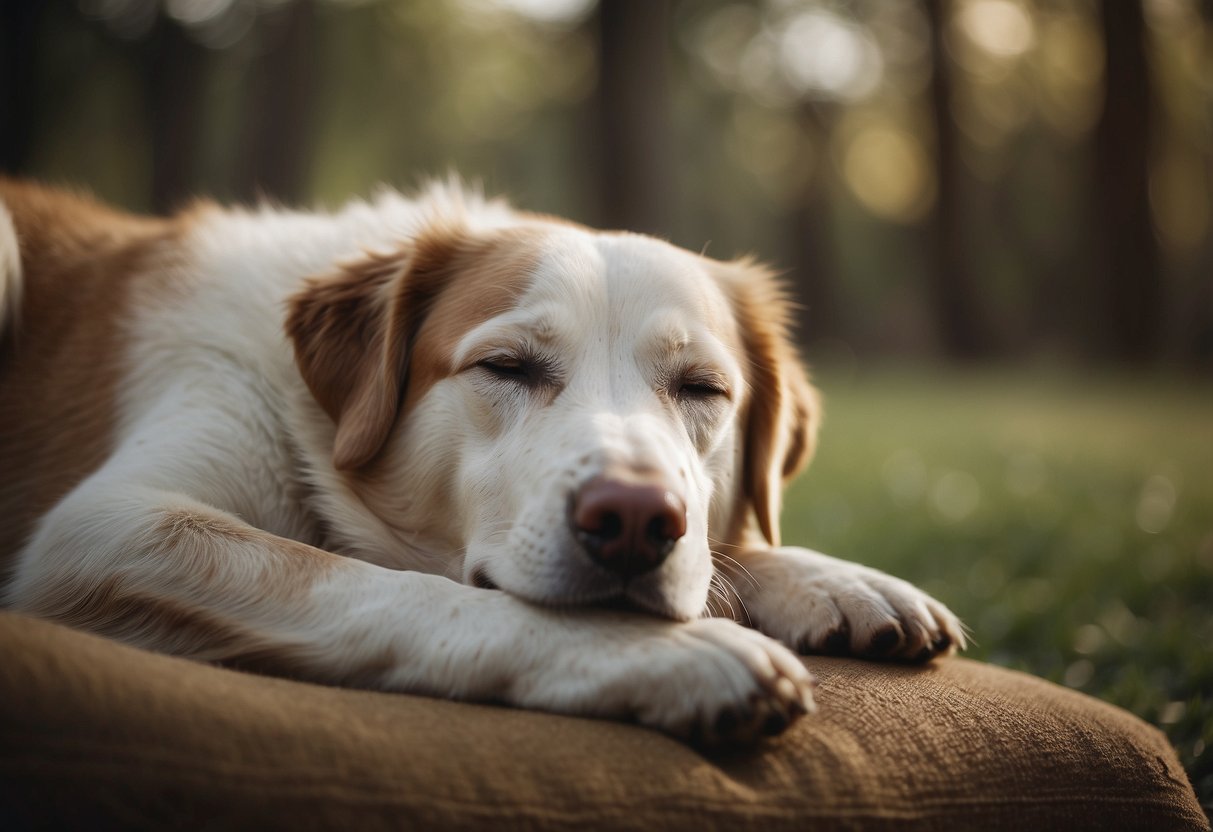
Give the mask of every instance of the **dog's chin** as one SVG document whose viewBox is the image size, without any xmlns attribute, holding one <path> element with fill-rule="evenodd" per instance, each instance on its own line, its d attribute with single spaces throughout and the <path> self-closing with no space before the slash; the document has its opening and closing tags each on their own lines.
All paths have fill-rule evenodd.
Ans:
<svg viewBox="0 0 1213 832">
<path fill-rule="evenodd" d="M 703 605 L 693 610 L 682 611 L 665 596 L 643 588 L 630 588 L 592 606 L 596 607 L 660 617 L 677 621 L 686 621 L 699 617 Z"/>
<path fill-rule="evenodd" d="M 620 612 L 636 614 L 653 615 L 655 611 L 644 608 L 625 594 L 618 594 L 609 598 L 588 604 L 587 606 L 594 609 L 599 609 L 614 612 Z"/>
<path fill-rule="evenodd" d="M 596 594 L 588 596 L 565 598 L 560 597 L 538 601 L 546 605 L 564 607 L 581 607 L 652 616 L 679 621 L 690 620 L 698 615 L 681 613 L 667 600 L 654 594 L 623 589 L 600 595 Z"/>
<path fill-rule="evenodd" d="M 537 591 L 534 586 L 517 587 L 494 579 L 485 568 L 481 567 L 473 571 L 469 582 L 482 589 L 499 590 L 529 603 L 541 606 L 566 609 L 581 607 L 647 615 L 681 621 L 697 618 L 701 610 L 683 611 L 661 592 L 644 583 L 625 584 L 621 581 L 596 586 L 580 587 L 573 589 Z"/>
</svg>

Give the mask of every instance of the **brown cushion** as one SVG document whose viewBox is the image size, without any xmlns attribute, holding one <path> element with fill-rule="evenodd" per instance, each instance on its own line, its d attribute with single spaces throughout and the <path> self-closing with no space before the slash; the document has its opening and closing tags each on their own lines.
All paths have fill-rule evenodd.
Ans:
<svg viewBox="0 0 1213 832">
<path fill-rule="evenodd" d="M 919 669 L 821 657 L 808 660 L 821 679 L 820 711 L 783 736 L 753 750 L 706 754 L 640 727 L 408 696 L 345 690 L 250 675 L 147 653 L 30 618 L 0 613 L 0 828 L 211 826 L 217 828 L 388 828 L 853 829 L 1209 829 L 1184 773 L 1163 734 L 1122 710 L 1029 676 L 957 658 Z"/>
</svg>

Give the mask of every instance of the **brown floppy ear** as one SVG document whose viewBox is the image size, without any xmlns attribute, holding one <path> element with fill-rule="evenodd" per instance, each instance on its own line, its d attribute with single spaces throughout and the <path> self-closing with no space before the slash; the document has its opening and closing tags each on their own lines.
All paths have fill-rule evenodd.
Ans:
<svg viewBox="0 0 1213 832">
<path fill-rule="evenodd" d="M 819 394 L 811 384 L 790 335 L 792 306 L 785 289 L 769 268 L 745 259 L 722 265 L 722 283 L 732 299 L 745 357 L 748 393 L 742 412 L 743 440 L 742 495 L 761 534 L 773 547 L 780 544 L 779 518 L 784 484 L 808 464 L 815 448 L 821 410 Z M 750 525 L 747 518 L 740 525 Z"/>
<path fill-rule="evenodd" d="M 448 277 L 448 265 L 467 233 L 457 228 L 438 226 L 429 228 L 399 251 L 389 254 L 371 254 L 339 268 L 335 274 L 313 279 L 290 300 L 285 330 L 293 343 L 297 367 L 313 396 L 337 425 L 332 462 L 338 470 L 352 470 L 366 464 L 383 446 L 395 421 L 402 400 L 410 344 L 434 297 Z"/>
</svg>

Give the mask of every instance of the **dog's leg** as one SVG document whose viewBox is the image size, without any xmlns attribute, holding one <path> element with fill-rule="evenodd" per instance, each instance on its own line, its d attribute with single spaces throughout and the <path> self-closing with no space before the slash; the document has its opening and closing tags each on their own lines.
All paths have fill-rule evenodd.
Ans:
<svg viewBox="0 0 1213 832">
<path fill-rule="evenodd" d="M 6 600 L 17 608 L 151 649 L 320 681 L 506 703 L 567 713 L 633 719 L 678 735 L 727 740 L 777 732 L 812 707 L 812 679 L 798 659 L 778 643 L 729 621 L 710 619 L 679 623 L 603 611 L 562 611 L 531 606 L 500 591 L 476 589 L 437 576 L 391 570 L 277 537 L 185 496 L 149 488 L 111 487 L 87 482 L 49 514 L 23 555 Z"/>
<path fill-rule="evenodd" d="M 738 611 L 743 610 L 753 627 L 804 653 L 822 653 L 921 661 L 965 647 L 964 630 L 958 619 L 943 605 L 910 584 L 876 570 L 802 548 L 746 549 L 730 563 L 726 560 L 718 566 L 739 597 Z"/>
</svg>

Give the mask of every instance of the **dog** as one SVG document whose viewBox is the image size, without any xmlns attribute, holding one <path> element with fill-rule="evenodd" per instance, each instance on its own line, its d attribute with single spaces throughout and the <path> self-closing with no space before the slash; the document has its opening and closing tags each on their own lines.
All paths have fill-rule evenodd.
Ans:
<svg viewBox="0 0 1213 832">
<path fill-rule="evenodd" d="M 716 261 L 644 235 L 595 231 L 562 219 L 521 211 L 451 181 L 432 184 L 409 197 L 388 191 L 329 213 L 195 204 L 172 218 L 133 217 L 78 194 L 5 179 L 0 182 L 0 554 L 4 605 L 147 649 L 304 680 L 627 720 L 702 743 L 743 742 L 780 732 L 813 707 L 814 682 L 797 651 L 923 662 L 965 646 L 964 630 L 951 611 L 901 579 L 779 542 L 781 490 L 813 453 L 821 406 L 789 337 L 790 301 L 773 272 L 752 260 Z"/>
</svg>

